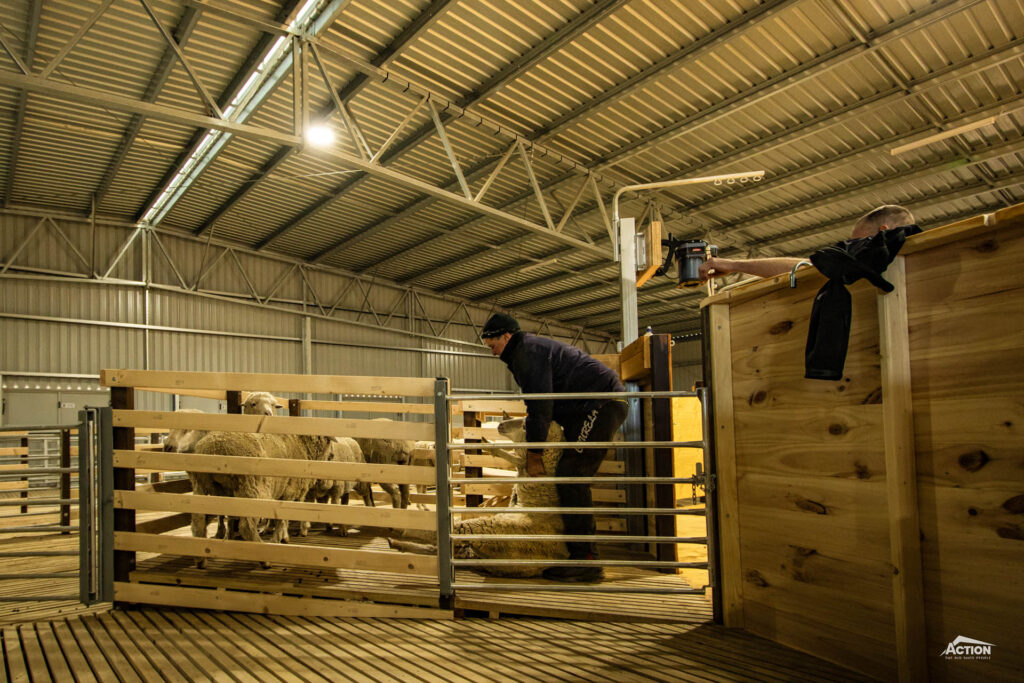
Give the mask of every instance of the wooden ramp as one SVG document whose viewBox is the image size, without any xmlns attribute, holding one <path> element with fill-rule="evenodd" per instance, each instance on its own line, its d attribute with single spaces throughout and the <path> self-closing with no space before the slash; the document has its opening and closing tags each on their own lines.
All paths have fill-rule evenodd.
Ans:
<svg viewBox="0 0 1024 683">
<path fill-rule="evenodd" d="M 869 680 L 828 663 L 753 636 L 710 625 L 676 624 L 605 624 L 522 619 L 441 621 L 311 618 L 169 609 L 138 609 L 0 628 L 5 673 L 10 680 L 53 681 L 87 680 L 110 681 L 459 681 L 767 681 L 860 681 Z"/>
<path fill-rule="evenodd" d="M 254 562 L 210 559 L 206 569 L 197 569 L 190 558 L 139 554 L 136 570 L 131 575 L 131 582 L 258 592 L 291 596 L 372 601 L 380 604 L 437 607 L 437 581 L 431 577 L 371 571 L 305 568 L 281 565 L 264 569 Z M 518 592 L 458 591 L 454 608 L 485 612 L 492 616 L 531 616 L 582 620 L 676 622 L 702 623 L 712 619 L 710 602 L 702 596 L 637 593 L 568 593 L 537 591 Z M 605 583 L 619 586 L 689 588 L 681 575 L 617 567 L 606 569 Z M 292 543 L 367 550 L 390 551 L 386 537 L 358 534 L 343 538 L 327 534 L 312 534 L 305 538 L 293 536 Z M 541 579 L 493 579 L 468 571 L 458 571 L 456 582 L 534 583 L 558 585 Z M 601 551 L 610 559 L 625 559 L 626 554 L 608 549 Z"/>
</svg>

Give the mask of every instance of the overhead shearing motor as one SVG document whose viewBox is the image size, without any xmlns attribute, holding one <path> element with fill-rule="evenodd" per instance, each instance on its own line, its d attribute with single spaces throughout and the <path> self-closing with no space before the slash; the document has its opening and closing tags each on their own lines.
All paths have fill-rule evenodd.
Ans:
<svg viewBox="0 0 1024 683">
<path fill-rule="evenodd" d="M 675 263 L 676 269 L 676 277 L 679 287 L 695 287 L 702 284 L 699 272 L 700 267 L 708 257 L 717 256 L 718 248 L 703 241 L 686 241 L 678 240 L 670 235 L 667 239 L 662 239 L 662 245 L 668 247 L 668 253 L 664 263 Z M 658 270 L 658 274 L 668 274 L 664 266 Z"/>
</svg>

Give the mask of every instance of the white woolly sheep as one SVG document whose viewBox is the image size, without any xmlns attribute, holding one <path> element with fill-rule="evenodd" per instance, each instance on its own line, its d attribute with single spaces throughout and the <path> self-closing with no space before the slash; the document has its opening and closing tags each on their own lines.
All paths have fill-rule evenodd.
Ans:
<svg viewBox="0 0 1024 683">
<path fill-rule="evenodd" d="M 323 460 L 328 458 L 330 439 L 326 437 L 225 432 L 213 431 L 202 438 L 195 446 L 195 453 L 249 457 L 281 458 L 299 460 Z M 293 501 L 303 501 L 314 481 L 308 478 L 276 477 L 256 475 L 213 474 L 212 478 L 215 485 L 232 496 L 238 497 Z M 246 517 L 239 520 L 239 532 L 244 540 L 260 542 L 257 526 L 257 518 Z M 288 532 L 286 520 L 275 520 L 271 542 L 288 542 Z M 205 525 L 197 527 L 194 522 L 192 530 L 194 536 L 205 537 Z"/>
<path fill-rule="evenodd" d="M 206 435 L 207 431 L 192 429 L 170 429 L 163 443 L 163 450 L 167 452 L 192 453 L 197 442 Z M 192 485 L 193 492 L 200 495 L 231 495 L 215 485 L 209 473 L 193 472 L 187 471 L 186 473 Z M 220 539 L 227 538 L 229 534 L 228 525 L 224 517 L 217 515 L 203 515 L 197 514 L 192 516 L 192 525 L 195 530 L 200 524 L 204 527 L 216 518 L 218 525 L 215 537 Z M 178 413 L 202 414 L 202 411 L 195 409 L 178 409 Z"/>
<path fill-rule="evenodd" d="M 372 506 L 372 492 L 369 484 L 365 482 L 357 482 L 345 480 L 315 480 L 306 495 L 306 502 L 329 503 L 347 505 L 350 493 L 354 491 L 362 496 L 365 505 Z M 327 460 L 333 462 L 340 462 L 363 463 L 365 459 L 357 442 L 353 439 L 345 437 L 331 439 Z M 300 522 L 300 536 L 307 536 L 310 522 Z M 346 536 L 348 532 L 345 524 L 339 524 L 341 536 Z M 329 522 L 326 526 L 328 531 L 332 531 L 332 526 Z"/>
<path fill-rule="evenodd" d="M 511 541 L 463 541 L 458 539 L 459 534 L 521 534 L 548 535 L 565 533 L 561 514 L 494 513 L 462 520 L 453 524 L 454 557 L 460 559 L 568 559 L 568 551 L 564 542 L 527 540 Z M 513 498 L 517 502 L 511 507 L 559 507 L 558 493 L 554 484 L 518 484 L 514 485 Z M 531 577 L 540 575 L 544 566 L 503 566 L 480 568 L 480 572 L 503 577 Z M 498 431 L 515 442 L 525 442 L 523 418 L 502 422 Z M 392 547 L 405 551 L 427 554 L 437 554 L 436 546 L 399 540 L 391 542 Z M 496 455 L 506 459 L 517 468 L 517 477 L 526 477 L 525 455 L 506 451 L 492 451 Z M 561 451 L 557 449 L 544 449 L 543 460 L 547 476 L 553 476 Z M 563 433 L 560 426 L 552 421 L 547 438 L 550 443 L 563 441 Z"/>
<path fill-rule="evenodd" d="M 411 464 L 416 446 L 416 442 L 412 440 L 384 439 L 379 438 L 356 438 L 366 462 L 374 464 L 396 464 L 400 465 Z M 379 483 L 382 489 L 390 495 L 393 507 L 406 509 L 409 505 L 409 484 L 403 484 Z M 377 421 L 392 422 L 387 418 L 377 418 Z"/>
<path fill-rule="evenodd" d="M 247 395 L 241 407 L 242 414 L 261 415 L 267 415 L 271 416 L 275 415 L 275 408 L 284 408 L 271 393 L 265 392 L 252 392 Z"/>
</svg>

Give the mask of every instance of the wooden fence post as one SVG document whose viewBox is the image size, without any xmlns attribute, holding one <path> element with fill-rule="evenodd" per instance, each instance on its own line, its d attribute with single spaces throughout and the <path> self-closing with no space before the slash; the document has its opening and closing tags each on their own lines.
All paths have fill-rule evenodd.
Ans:
<svg viewBox="0 0 1024 683">
<path fill-rule="evenodd" d="M 114 582 L 128 582 L 136 564 L 135 551 L 114 550 Z M 135 389 L 130 387 L 111 387 L 111 406 L 113 410 L 135 410 Z M 136 532 L 136 517 L 134 509 L 113 509 L 113 532 Z M 114 467 L 113 472 L 113 490 L 135 491 L 135 468 Z M 113 429 L 113 449 L 118 450 L 135 450 L 135 431 L 133 427 L 115 427 Z"/>
<path fill-rule="evenodd" d="M 482 424 L 475 411 L 465 411 L 463 415 L 463 427 L 478 427 Z M 483 501 L 483 494 L 466 494 L 466 507 L 478 507 L 482 505 Z M 482 476 L 482 467 L 464 467 L 464 475 L 467 479 L 474 478 L 478 478 Z M 464 443 L 478 443 L 482 439 L 472 438 L 465 438 Z M 463 451 L 467 455 L 484 453 L 478 449 Z"/>
<path fill-rule="evenodd" d="M 25 452 L 22 456 L 21 464 L 26 468 L 30 467 L 28 457 L 29 440 L 27 436 L 21 438 L 20 443 L 21 447 L 25 448 Z M 24 483 L 25 488 L 20 492 L 19 497 L 27 499 L 29 496 L 29 480 L 28 476 L 23 476 L 20 481 Z M 28 505 L 24 505 L 20 507 L 21 514 L 28 514 Z"/>
<path fill-rule="evenodd" d="M 70 429 L 62 429 L 60 433 L 60 456 L 59 467 L 64 469 L 71 468 L 71 440 Z M 63 500 L 70 499 L 71 493 L 71 473 L 66 471 L 60 473 L 59 498 Z M 61 503 L 60 508 L 60 526 L 70 526 L 71 519 L 70 510 L 70 504 L 66 503 Z M 70 531 L 61 531 L 62 535 L 69 535 Z"/>
</svg>

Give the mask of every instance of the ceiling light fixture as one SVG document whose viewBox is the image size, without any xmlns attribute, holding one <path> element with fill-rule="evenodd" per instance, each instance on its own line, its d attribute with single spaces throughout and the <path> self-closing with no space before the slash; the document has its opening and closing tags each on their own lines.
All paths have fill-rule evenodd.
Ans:
<svg viewBox="0 0 1024 683">
<path fill-rule="evenodd" d="M 909 151 L 965 133 L 976 130 L 995 123 L 999 115 L 988 117 L 972 123 L 948 129 L 916 141 L 907 144 L 892 148 L 889 153 L 893 156 Z"/>
<path fill-rule="evenodd" d="M 322 124 L 315 124 L 309 126 L 306 132 L 306 139 L 309 144 L 315 147 L 325 148 L 333 144 L 335 137 L 333 130 L 329 126 Z"/>
</svg>

